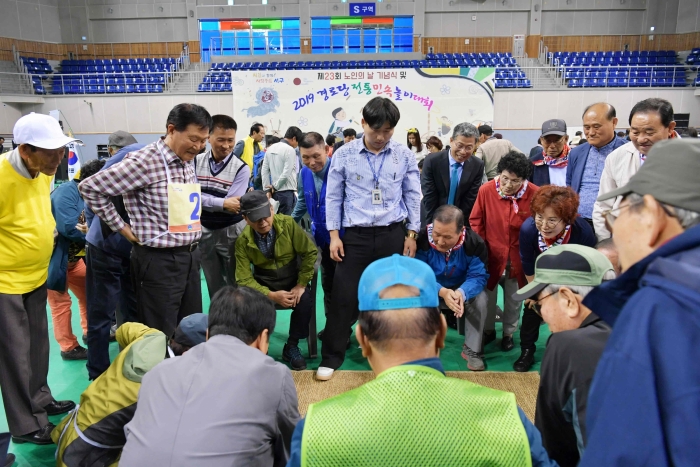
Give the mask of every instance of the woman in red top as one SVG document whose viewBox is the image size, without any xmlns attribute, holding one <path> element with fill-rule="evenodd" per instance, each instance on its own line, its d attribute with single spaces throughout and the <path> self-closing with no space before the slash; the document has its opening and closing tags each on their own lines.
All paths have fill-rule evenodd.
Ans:
<svg viewBox="0 0 700 467">
<path fill-rule="evenodd" d="M 499 161 L 497 168 L 498 176 L 481 186 L 470 219 L 471 228 L 485 241 L 488 251 L 488 272 L 490 276 L 486 288 L 488 299 L 488 310 L 484 331 L 483 346 L 495 339 L 495 319 L 497 304 L 497 285 L 501 285 L 504 293 L 502 350 L 508 351 L 514 348 L 512 335 L 517 330 L 521 303 L 512 299 L 513 294 L 527 283 L 522 267 L 519 248 L 519 236 L 521 225 L 531 216 L 530 204 L 538 187 L 527 180 L 530 173 L 532 164 L 525 155 L 517 151 L 511 151 Z"/>
</svg>

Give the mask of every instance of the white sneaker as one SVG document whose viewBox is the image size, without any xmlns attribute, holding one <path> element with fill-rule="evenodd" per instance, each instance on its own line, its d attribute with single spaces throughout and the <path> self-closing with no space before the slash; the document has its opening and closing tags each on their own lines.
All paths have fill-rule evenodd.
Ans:
<svg viewBox="0 0 700 467">
<path fill-rule="evenodd" d="M 331 379 L 334 373 L 334 369 L 333 369 L 326 367 L 319 367 L 316 374 L 316 379 L 320 381 L 327 381 Z"/>
</svg>

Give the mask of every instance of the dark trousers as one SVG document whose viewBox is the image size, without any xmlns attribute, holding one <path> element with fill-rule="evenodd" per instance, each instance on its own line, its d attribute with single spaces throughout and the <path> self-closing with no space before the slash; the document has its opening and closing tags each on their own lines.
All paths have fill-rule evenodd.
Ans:
<svg viewBox="0 0 700 467">
<path fill-rule="evenodd" d="M 289 336 L 290 340 L 298 342 L 301 339 L 306 339 L 309 335 L 309 323 L 310 323 L 314 297 L 312 297 L 310 286 L 307 286 L 297 305 L 292 309 L 292 313 L 290 319 Z"/>
<path fill-rule="evenodd" d="M 324 312 L 326 316 L 331 308 L 331 301 L 334 279 L 336 267 L 337 263 L 331 259 L 329 245 L 320 248 L 321 252 L 321 283 L 324 294 Z"/>
<path fill-rule="evenodd" d="M 47 289 L 45 284 L 27 294 L 0 294 L 0 384 L 7 421 L 12 435 L 19 436 L 39 430 L 49 422 L 44 407 L 54 401 L 47 383 L 47 378 L 49 363 L 49 342 L 47 318 Z"/>
<path fill-rule="evenodd" d="M 525 305 L 522 319 L 522 323 L 520 331 L 520 340 L 521 350 L 530 349 L 536 349 L 536 343 L 539 337 L 539 330 L 542 319 L 530 308 Z"/>
<path fill-rule="evenodd" d="M 182 318 L 192 314 L 202 312 L 201 275 L 200 271 L 201 253 L 198 248 L 191 252 L 186 248 L 152 248 L 135 245 L 131 255 L 131 272 L 136 296 L 139 321 L 148 326 L 162 331 L 168 338 L 172 336 Z"/>
<path fill-rule="evenodd" d="M 338 286 L 334 288 L 331 299 L 332 305 L 327 314 L 327 318 L 322 347 L 322 361 L 320 366 L 336 369 L 340 367 L 344 361 L 346 347 L 352 323 L 356 321 L 358 316 L 358 287 L 361 274 L 369 264 L 376 260 L 396 254 L 403 254 L 405 234 L 402 223 L 396 223 L 386 227 L 352 227 L 346 229 L 343 241 L 345 255 L 342 261 L 336 264 L 334 280 Z"/>
<path fill-rule="evenodd" d="M 296 203 L 295 192 L 294 190 L 287 190 L 283 191 L 275 191 L 272 196 L 272 198 L 279 202 L 279 206 L 278 211 L 279 214 L 291 215 Z"/>
<path fill-rule="evenodd" d="M 109 253 L 95 246 L 88 243 L 86 259 L 87 270 L 86 275 L 86 287 L 88 332 L 87 367 L 89 379 L 94 380 L 104 372 L 110 365 L 109 352 L 110 329 L 115 318 L 115 310 L 119 308 L 119 315 L 116 320 L 119 323 L 137 321 L 137 304 L 130 273 L 130 260 L 121 256 Z"/>
</svg>

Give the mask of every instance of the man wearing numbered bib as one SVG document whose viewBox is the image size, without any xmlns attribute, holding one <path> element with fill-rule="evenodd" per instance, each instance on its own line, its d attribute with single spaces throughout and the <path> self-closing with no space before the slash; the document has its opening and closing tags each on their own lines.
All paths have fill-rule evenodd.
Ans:
<svg viewBox="0 0 700 467">
<path fill-rule="evenodd" d="M 170 111 L 166 125 L 166 136 L 140 150 L 128 154 L 122 162 L 99 173 L 79 185 L 86 202 L 93 210 L 113 231 L 118 232 L 134 244 L 131 256 L 131 267 L 138 307 L 139 320 L 148 326 L 160 330 L 168 336 L 172 336 L 180 320 L 187 315 L 202 312 L 199 241 L 201 236 L 201 188 L 196 176 L 193 160 L 205 147 L 212 125 L 212 117 L 203 107 L 193 104 L 179 104 Z M 132 223 L 128 224 L 118 215 L 109 197 L 122 195 Z"/>
</svg>

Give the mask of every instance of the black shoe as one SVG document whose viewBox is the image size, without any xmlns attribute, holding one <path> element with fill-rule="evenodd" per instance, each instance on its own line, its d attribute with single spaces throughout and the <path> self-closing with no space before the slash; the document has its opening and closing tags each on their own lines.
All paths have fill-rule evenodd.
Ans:
<svg viewBox="0 0 700 467">
<path fill-rule="evenodd" d="M 19 436 L 12 436 L 12 441 L 17 444 L 32 443 L 30 444 L 42 445 L 55 444 L 51 438 L 51 433 L 55 426 L 54 424 L 49 423 L 39 430 L 31 433 Z"/>
<path fill-rule="evenodd" d="M 326 329 L 322 330 L 317 334 L 318 339 L 323 342 L 323 338 L 325 330 Z M 351 341 L 349 336 L 348 339 L 346 346 L 346 349 L 350 349 L 351 347 Z M 350 329 L 350 335 L 352 335 L 352 329 Z"/>
<path fill-rule="evenodd" d="M 495 331 L 493 332 L 485 332 L 483 333 L 482 342 L 482 347 L 487 345 L 492 342 L 496 340 L 496 333 Z"/>
<path fill-rule="evenodd" d="M 513 366 L 514 370 L 518 372 L 527 372 L 532 366 L 534 362 L 534 357 L 535 349 L 523 349 L 519 358 L 515 362 Z"/>
<path fill-rule="evenodd" d="M 513 349 L 514 347 L 514 342 L 512 336 L 506 336 L 504 335 L 501 342 L 501 349 L 504 351 L 509 351 Z"/>
<path fill-rule="evenodd" d="M 307 367 L 306 361 L 302 355 L 298 345 L 285 344 L 283 350 L 283 359 L 288 362 L 289 362 L 292 369 L 297 371 L 306 369 Z"/>
<path fill-rule="evenodd" d="M 3 467 L 11 467 L 14 463 L 16 459 L 14 454 L 8 453 L 6 457 L 5 463 Z"/>
<path fill-rule="evenodd" d="M 54 401 L 44 407 L 44 409 L 48 415 L 53 416 L 67 413 L 74 409 L 76 405 L 74 402 L 66 400 L 67 401 L 58 401 L 54 400 Z"/>
<path fill-rule="evenodd" d="M 83 346 L 78 345 L 77 347 L 72 350 L 67 352 L 61 351 L 61 356 L 63 360 L 87 360 L 87 351 Z"/>
</svg>

